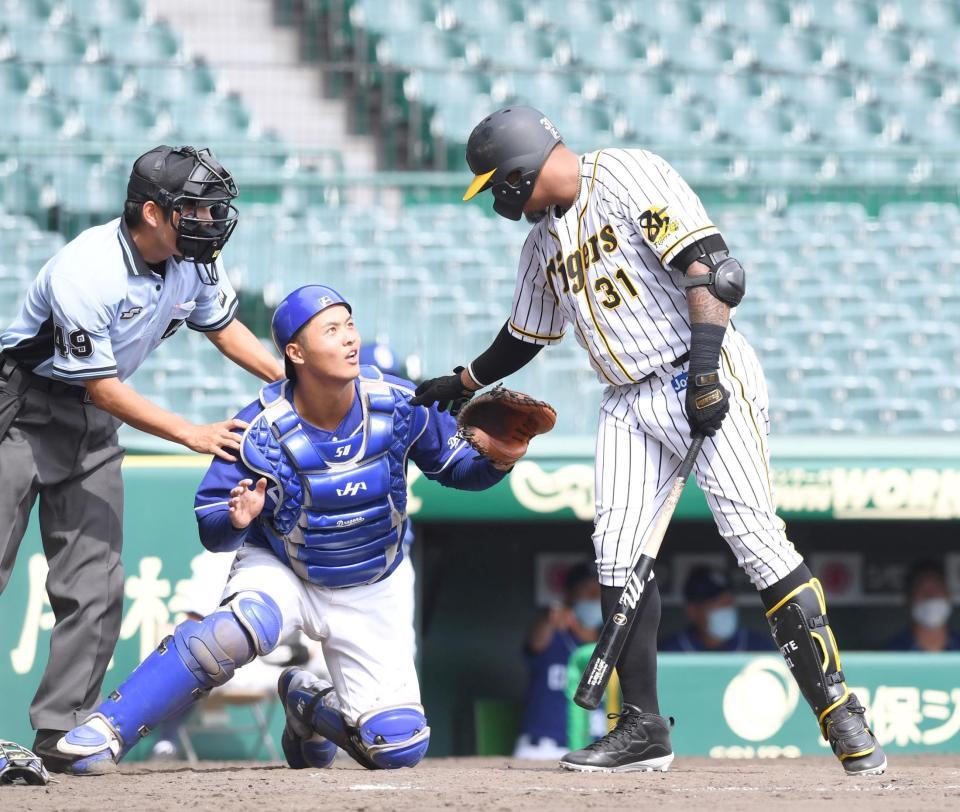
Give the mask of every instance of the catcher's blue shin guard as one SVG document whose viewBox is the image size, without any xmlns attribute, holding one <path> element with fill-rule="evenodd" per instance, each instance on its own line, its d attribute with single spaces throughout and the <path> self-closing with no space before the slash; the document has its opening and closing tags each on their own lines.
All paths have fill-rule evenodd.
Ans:
<svg viewBox="0 0 960 812">
<path fill-rule="evenodd" d="M 314 731 L 311 726 L 297 719 L 288 708 L 288 694 L 292 685 L 301 692 L 297 696 L 302 696 L 302 687 L 305 682 L 319 687 L 317 678 L 305 670 L 295 667 L 291 667 L 284 670 L 278 681 L 278 693 L 286 715 L 286 723 L 281 739 L 282 750 L 289 766 L 294 769 L 317 768 L 325 768 L 332 764 L 336 756 L 338 748 L 336 743 Z"/>
<path fill-rule="evenodd" d="M 373 710 L 362 715 L 355 726 L 348 723 L 338 709 L 329 706 L 324 702 L 333 689 L 324 687 L 300 669 L 290 668 L 281 676 L 281 693 L 288 716 L 296 725 L 311 729 L 343 749 L 360 764 L 369 769 L 390 769 L 415 766 L 421 761 L 428 747 L 430 730 L 420 705 L 401 705 Z"/>
<path fill-rule="evenodd" d="M 108 758 L 118 761 L 143 737 L 160 722 L 181 711 L 207 691 L 228 681 L 239 667 L 276 647 L 281 636 L 282 618 L 276 603 L 266 594 L 251 591 L 238 593 L 223 607 L 200 621 L 187 621 L 178 625 L 172 636 L 167 637 L 94 712 L 85 722 L 62 737 L 57 744 L 57 751 L 77 759 L 71 772 L 88 772 L 84 765 Z"/>
</svg>

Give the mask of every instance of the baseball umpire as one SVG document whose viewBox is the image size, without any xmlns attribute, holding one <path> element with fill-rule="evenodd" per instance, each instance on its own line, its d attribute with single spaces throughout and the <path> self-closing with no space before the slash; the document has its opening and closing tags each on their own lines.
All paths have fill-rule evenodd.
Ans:
<svg viewBox="0 0 960 812">
<path fill-rule="evenodd" d="M 511 316 L 489 348 L 464 369 L 422 383 L 413 402 L 458 406 L 476 390 L 520 369 L 544 346 L 559 342 L 568 323 L 604 384 L 597 444 L 595 545 L 605 618 L 610 615 L 663 505 L 693 433 L 707 435 L 695 471 L 719 530 L 761 594 L 774 638 L 833 750 L 848 774 L 881 774 L 887 759 L 864 719 L 864 709 L 847 687 L 821 588 L 786 535 L 783 522 L 776 516 L 769 469 L 767 388 L 753 349 L 728 319 L 745 294 L 745 273 L 692 190 L 665 159 L 640 149 L 602 149 L 579 156 L 566 147 L 551 120 L 531 107 L 513 107 L 497 111 L 477 125 L 468 139 L 466 159 L 475 176 L 463 199 L 491 190 L 494 211 L 507 218 L 535 223 L 523 247 Z M 613 731 L 584 749 L 565 755 L 560 766 L 583 771 L 666 770 L 673 759 L 668 722 L 660 715 L 656 686 L 656 640 L 660 614 L 659 592 L 653 580 L 617 665 L 625 706 Z"/>
<path fill-rule="evenodd" d="M 184 324 L 205 333 L 224 355 L 267 382 L 283 377 L 283 367 L 236 317 L 237 298 L 217 258 L 237 224 L 236 183 L 208 149 L 160 146 L 137 158 L 130 175 L 122 218 L 85 230 L 46 263 L 31 286 L 17 318 L 0 336 L 0 592 L 8 582 L 32 507 L 39 494 L 42 543 L 50 568 L 46 586 L 55 617 L 48 665 L 30 709 L 30 720 L 37 733 L 34 750 L 52 771 L 69 770 L 69 761 L 57 755 L 56 740 L 84 719 L 98 702 L 102 680 L 119 634 L 123 598 L 121 449 L 116 434 L 121 421 L 197 451 L 233 460 L 245 424 L 237 419 L 197 426 L 149 401 L 124 382 L 156 347 Z"/>
</svg>

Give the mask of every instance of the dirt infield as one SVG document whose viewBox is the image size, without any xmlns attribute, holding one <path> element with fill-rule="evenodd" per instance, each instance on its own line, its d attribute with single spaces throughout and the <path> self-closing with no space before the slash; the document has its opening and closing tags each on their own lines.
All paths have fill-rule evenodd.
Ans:
<svg viewBox="0 0 960 812">
<path fill-rule="evenodd" d="M 544 809 L 552 810 L 645 807 L 685 809 L 810 808 L 812 802 L 839 801 L 843 810 L 914 809 L 957 809 L 960 805 L 960 756 L 901 756 L 892 761 L 891 769 L 881 778 L 847 779 L 832 759 L 816 757 L 793 760 L 721 761 L 699 758 L 678 759 L 669 773 L 603 775 L 562 772 L 547 764 L 498 758 L 429 759 L 414 770 L 367 772 L 340 758 L 331 769 L 295 771 L 261 763 L 205 763 L 199 768 L 129 764 L 117 774 L 98 778 L 59 777 L 46 788 L 0 787 L 0 809 L 33 811 L 72 810 L 99 812 L 119 806 L 132 810 L 252 811 L 326 809 L 348 810 L 433 809 L 479 810 Z"/>
</svg>

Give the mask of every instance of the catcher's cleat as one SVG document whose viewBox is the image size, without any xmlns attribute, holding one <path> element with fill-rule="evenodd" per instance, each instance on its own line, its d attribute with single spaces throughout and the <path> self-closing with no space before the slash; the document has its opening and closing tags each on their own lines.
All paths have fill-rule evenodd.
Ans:
<svg viewBox="0 0 960 812">
<path fill-rule="evenodd" d="M 103 775 L 117 771 L 117 754 L 120 749 L 120 743 L 115 733 L 99 715 L 90 717 L 81 725 L 65 733 L 58 731 L 42 731 L 38 733 L 34 749 L 50 772 L 82 776 Z"/>
<path fill-rule="evenodd" d="M 623 713 L 609 715 L 618 719 L 615 728 L 603 737 L 584 748 L 567 754 L 559 763 L 560 768 L 574 771 L 595 772 L 667 771 L 674 758 L 670 741 L 669 728 L 673 721 L 655 714 L 641 712 L 639 708 L 625 703 Z"/>
<path fill-rule="evenodd" d="M 858 700 L 855 694 L 851 693 L 846 701 L 827 714 L 825 721 L 825 727 L 830 745 L 848 775 L 879 775 L 885 772 L 887 764 L 885 754 L 865 721 L 865 709 Z"/>
<path fill-rule="evenodd" d="M 282 673 L 278 681 L 278 694 L 285 711 L 286 723 L 281 739 L 282 750 L 289 766 L 294 769 L 323 768 L 330 766 L 335 759 L 338 749 L 336 744 L 313 730 L 311 726 L 296 716 L 293 709 L 288 707 L 287 697 L 292 685 L 295 691 L 302 689 L 313 683 L 317 683 L 317 689 L 320 690 L 319 682 L 314 675 L 298 667 L 288 667 Z"/>
</svg>

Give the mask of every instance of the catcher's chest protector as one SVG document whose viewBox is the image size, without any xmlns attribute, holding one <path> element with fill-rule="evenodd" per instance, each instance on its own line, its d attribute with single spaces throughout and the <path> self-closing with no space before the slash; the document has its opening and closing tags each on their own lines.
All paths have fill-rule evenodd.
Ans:
<svg viewBox="0 0 960 812">
<path fill-rule="evenodd" d="M 406 488 L 405 465 L 407 453 L 426 427 L 427 410 L 410 406 L 407 392 L 384 381 L 374 367 L 362 367 L 359 390 L 363 415 L 361 429 L 349 438 L 322 443 L 311 442 L 292 406 L 288 380 L 265 385 L 259 396 L 265 409 L 253 419 L 244 434 L 240 455 L 248 468 L 274 482 L 280 493 L 271 515 L 261 514 L 260 522 L 274 551 L 303 579 L 325 587 L 346 587 L 375 582 L 397 565 L 406 511 Z"/>
</svg>

